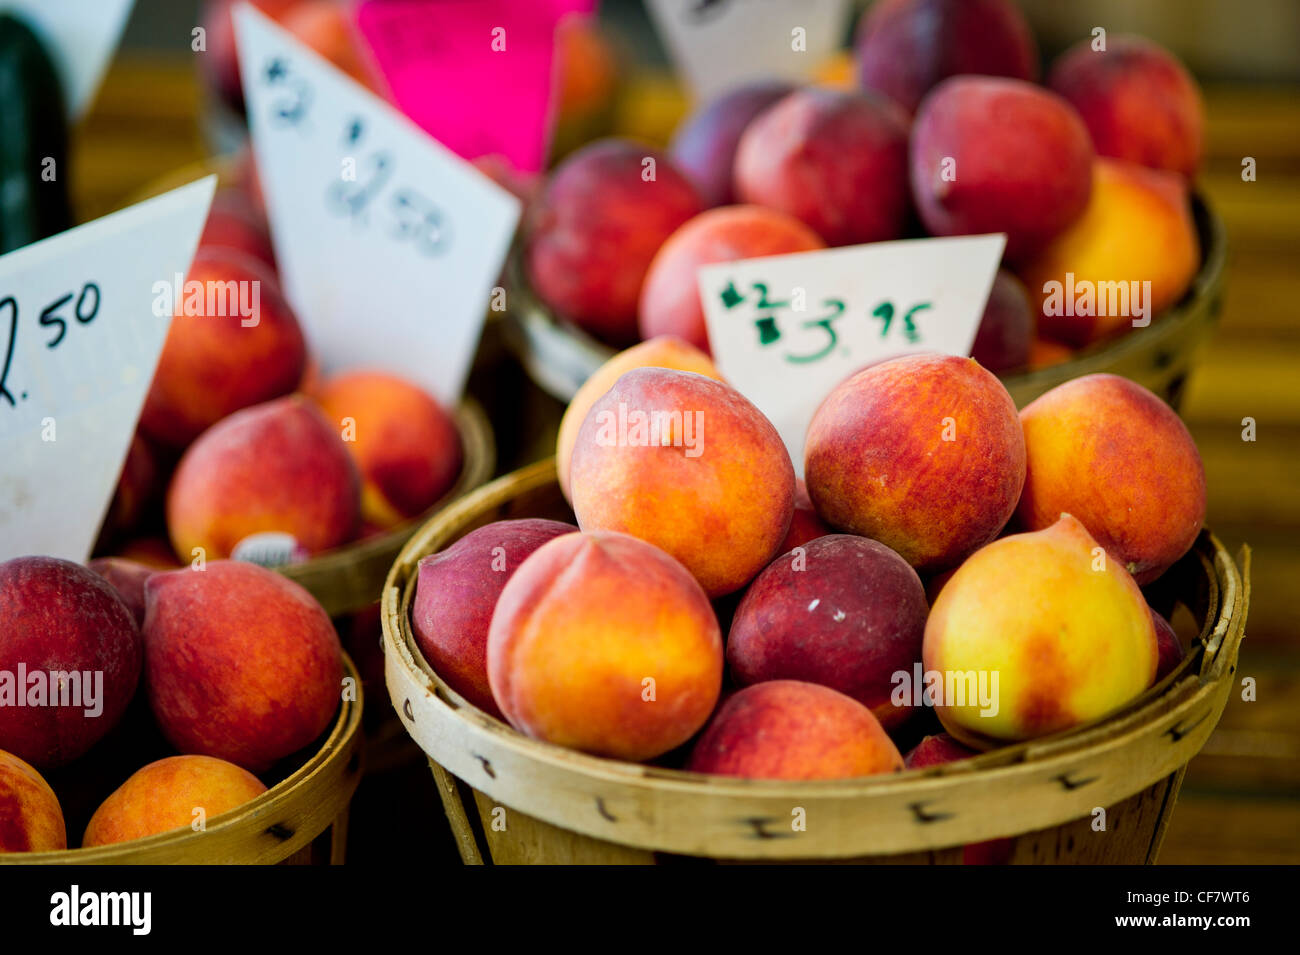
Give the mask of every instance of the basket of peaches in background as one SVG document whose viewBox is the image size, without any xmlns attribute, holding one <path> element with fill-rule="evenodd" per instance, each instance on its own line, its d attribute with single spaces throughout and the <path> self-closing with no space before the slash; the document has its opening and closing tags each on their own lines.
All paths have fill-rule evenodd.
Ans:
<svg viewBox="0 0 1300 955">
<path fill-rule="evenodd" d="M 158 572 L 120 561 L 92 560 L 88 567 L 50 557 L 19 557 L 0 563 L 0 615 L 4 620 L 0 667 L 0 864 L 339 864 L 344 861 L 350 801 L 361 777 L 361 721 L 363 694 L 359 676 L 324 609 L 305 589 L 270 570 L 248 562 L 215 560 L 200 567 Z"/>
<path fill-rule="evenodd" d="M 1118 375 L 1092 374 L 1057 386 L 1018 412 L 1004 384 L 970 358 L 922 355 L 882 361 L 833 386 L 808 429 L 801 482 L 774 427 L 689 344 L 661 337 L 621 353 L 579 390 L 561 428 L 557 457 L 494 481 L 441 512 L 408 542 L 385 585 L 382 604 L 388 692 L 408 731 L 426 752 L 465 862 L 663 862 L 686 856 L 720 861 L 1154 862 L 1188 762 L 1212 731 L 1229 699 L 1249 601 L 1249 551 L 1236 562 L 1203 526 L 1206 486 L 1198 451 L 1176 412 L 1151 391 Z M 645 420 L 671 423 L 654 435 Z"/>
<path fill-rule="evenodd" d="M 694 273 L 700 265 L 896 239 L 1004 232 L 1007 247 L 971 355 L 1003 379 L 1019 407 L 1061 382 L 1092 372 L 1114 372 L 1140 382 L 1177 406 L 1183 384 L 1220 311 L 1225 253 L 1223 226 L 1193 186 L 1203 149 L 1204 109 L 1196 82 L 1170 52 L 1138 36 L 1087 38 L 1055 60 L 1041 79 L 1037 46 L 1026 22 L 1011 0 L 971 3 L 907 0 L 871 6 L 856 31 L 853 76 L 799 88 L 784 81 L 755 81 L 702 104 L 679 124 L 667 149 L 626 139 L 602 139 L 572 154 L 550 173 L 531 204 L 510 264 L 507 333 L 525 368 L 541 387 L 564 402 L 616 350 L 658 335 L 673 334 L 706 351 L 710 348 Z"/>
</svg>

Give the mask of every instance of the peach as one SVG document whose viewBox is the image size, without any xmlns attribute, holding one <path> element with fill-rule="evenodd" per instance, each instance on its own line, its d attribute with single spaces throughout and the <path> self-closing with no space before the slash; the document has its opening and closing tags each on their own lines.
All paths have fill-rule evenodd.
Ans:
<svg viewBox="0 0 1300 955">
<path fill-rule="evenodd" d="M 1185 651 L 1177 634 L 1169 622 L 1161 615 L 1151 609 L 1151 614 L 1158 642 L 1158 664 L 1153 683 L 1157 683 L 1176 669 L 1185 657 Z"/>
<path fill-rule="evenodd" d="M 1087 127 L 1098 154 L 1180 174 L 1190 181 L 1195 175 L 1203 155 L 1205 112 L 1198 85 L 1182 63 L 1171 52 L 1148 40 L 1134 36 L 1108 36 L 1105 50 L 1093 50 L 1091 40 L 1082 40 L 1059 57 L 1049 72 L 1048 85 L 1075 106 Z"/>
<path fill-rule="evenodd" d="M 601 532 L 568 534 L 549 541 L 527 557 L 503 588 L 491 621 L 487 644 L 487 666 L 492 695 L 511 724 L 529 736 L 597 755 L 637 761 L 652 759 L 684 743 L 705 723 L 719 696 L 723 666 L 721 634 L 708 599 L 687 570 L 663 551 L 626 534 Z"/>
<path fill-rule="evenodd" d="M 243 561 L 211 561 L 201 570 L 187 569 L 155 574 L 146 582 L 145 667 L 149 703 L 163 735 L 182 753 L 215 756 L 257 773 L 314 742 L 328 728 L 341 701 L 343 667 L 341 645 L 328 615 L 304 588 L 271 570 Z"/>
<path fill-rule="evenodd" d="M 918 769 L 974 757 L 978 752 L 960 743 L 947 732 L 927 736 L 904 756 L 904 767 L 910 769 Z"/>
<path fill-rule="evenodd" d="M 1021 368 L 1028 364 L 1035 332 L 1035 309 L 1031 307 L 1029 296 L 1023 284 L 1010 272 L 998 269 L 971 350 L 971 356 L 984 367 L 995 374 Z"/>
<path fill-rule="evenodd" d="M 575 443 L 569 479 L 573 505 L 581 529 L 619 531 L 647 540 L 682 562 L 712 598 L 742 588 L 771 560 L 787 533 L 793 512 L 794 474 L 788 453 L 776 429 L 750 402 L 729 386 L 697 374 L 657 368 L 640 368 L 625 373 L 588 413 Z"/>
<path fill-rule="evenodd" d="M 232 249 L 256 259 L 273 271 L 276 267 L 275 256 L 267 224 L 255 207 L 254 202 L 243 189 L 231 186 L 218 189 L 214 197 L 199 242 L 199 248 L 219 248 Z"/>
<path fill-rule="evenodd" d="M 573 525 L 550 520 L 528 519 L 496 522 L 474 530 L 441 552 L 424 557 L 419 563 L 416 591 L 410 619 L 420 650 L 433 668 L 451 687 L 480 709 L 503 718 L 492 695 L 487 669 L 487 639 L 492 616 L 502 590 L 526 558 L 544 544 L 561 535 L 578 531 Z"/>
<path fill-rule="evenodd" d="M 551 147 L 551 157 L 563 154 L 595 137 L 609 125 L 619 79 L 618 52 L 607 37 L 597 17 L 575 12 L 560 19 L 554 30 L 554 96 L 555 126 Z"/>
<path fill-rule="evenodd" d="M 1013 400 L 997 378 L 972 359 L 924 354 L 888 360 L 865 368 L 837 386 L 818 409 L 810 425 L 805 446 L 805 481 L 818 514 L 831 526 L 879 540 L 923 573 L 932 574 L 956 565 L 968 555 L 995 538 L 1015 510 L 1025 478 L 1025 443 Z"/>
<path fill-rule="evenodd" d="M 1185 182 L 1176 175 L 1115 160 L 1096 161 L 1092 196 L 1082 217 L 1019 270 L 1037 306 L 1039 329 L 1043 334 L 1078 348 L 1147 323 L 1181 298 L 1191 284 L 1200 262 L 1199 245 Z"/>
<path fill-rule="evenodd" d="M 865 705 L 887 731 L 901 725 L 911 714 L 911 708 L 897 706 L 892 700 L 898 672 L 910 675 L 920 656 L 928 605 L 922 584 L 913 567 L 883 544 L 863 537 L 834 534 L 808 542 L 803 555 L 786 555 L 772 562 L 750 585 L 737 610 L 728 636 L 726 655 L 732 677 L 741 687 L 770 680 L 796 680 L 831 687 Z"/>
<path fill-rule="evenodd" d="M 1063 383 L 1035 400 L 1021 411 L 1027 454 L 1027 476 L 1017 513 L 1019 524 L 1032 531 L 1050 527 L 1064 511 L 1075 516 L 1110 556 L 1143 584 L 1151 582 L 1190 549 L 1203 525 L 1206 506 L 1206 485 L 1202 461 L 1191 435 L 1177 414 L 1152 392 L 1127 379 L 1108 374 L 1092 374 Z"/>
<path fill-rule="evenodd" d="M 172 322 L 141 415 L 140 428 L 148 437 L 177 450 L 185 447 L 208 427 L 237 410 L 292 392 L 302 379 L 306 358 L 305 342 L 296 317 L 279 292 L 278 283 L 262 263 L 231 249 L 207 248 L 197 252 L 174 310 Z"/>
<path fill-rule="evenodd" d="M 1015 741 L 1039 737 L 1102 718 L 1141 694 L 1151 683 L 1157 669 L 1157 640 L 1149 609 L 1134 579 L 1120 564 L 1104 559 L 1098 544 L 1079 521 L 1066 513 L 1045 530 L 1009 536 L 988 545 L 966 561 L 942 590 L 926 624 L 923 652 L 925 672 L 943 675 L 943 695 L 935 711 L 946 730 L 964 744 L 980 746 L 982 740 Z"/>
<path fill-rule="evenodd" d="M 1092 186 L 1093 148 L 1085 126 L 1071 105 L 1057 95 L 1021 80 L 961 75 L 941 82 L 921 103 L 911 134 L 911 187 L 920 218 L 930 234 L 941 236 L 1006 232 L 1005 258 L 1013 262 L 1028 258 L 1076 221 L 1086 208 Z"/>
<path fill-rule="evenodd" d="M 849 697 L 825 686 L 791 680 L 773 680 L 742 689 L 721 705 L 691 752 L 687 767 L 689 771 L 747 778 L 797 780 L 852 778 L 902 770 L 902 757 L 880 724 L 866 707 Z"/>
<path fill-rule="evenodd" d="M 707 354 L 677 337 L 667 335 L 654 337 L 619 353 L 608 360 L 588 378 L 573 396 L 562 418 L 557 435 L 556 458 L 559 485 L 566 498 L 570 501 L 569 476 L 572 453 L 579 431 L 590 409 L 627 370 L 643 367 L 659 367 L 697 373 L 720 381 L 722 377 Z"/>
<path fill-rule="evenodd" d="M 294 395 L 242 410 L 215 425 L 190 447 L 177 468 L 167 496 L 167 524 L 175 552 L 188 558 L 195 548 L 203 548 L 208 559 L 230 557 L 242 541 L 255 534 L 278 533 L 292 536 L 294 550 L 312 556 L 353 540 L 359 527 L 360 495 L 358 471 L 338 431 L 306 397 Z"/>
<path fill-rule="evenodd" d="M 67 848 L 65 823 L 58 798 L 40 773 L 25 761 L 10 753 L 0 750 L 0 853 L 57 851 Z"/>
<path fill-rule="evenodd" d="M 795 92 L 760 114 L 744 131 L 736 151 L 734 179 L 737 196 L 741 201 L 769 207 L 799 218 L 832 247 L 900 238 L 905 230 L 908 213 L 908 117 L 895 103 L 872 93 L 812 87 Z"/>
<path fill-rule="evenodd" d="M 652 262 L 641 291 L 639 310 L 639 327 L 642 336 L 675 335 L 706 353 L 710 352 L 706 323 L 696 277 L 698 268 L 702 265 L 814 250 L 826 247 L 818 235 L 796 218 L 774 210 L 752 205 L 741 205 L 708 210 L 688 221 L 667 239 Z"/>
<path fill-rule="evenodd" d="M 814 539 L 833 533 L 818 516 L 807 491 L 805 483 L 802 479 L 796 479 L 796 483 L 793 514 L 789 530 L 778 552 L 785 555 L 797 547 L 802 547 Z"/>
<path fill-rule="evenodd" d="M 157 568 L 128 559 L 117 557 L 104 557 L 89 561 L 87 567 L 108 582 L 133 616 L 138 626 L 142 626 L 145 608 L 144 595 L 144 584 L 148 577 L 157 572 Z"/>
<path fill-rule="evenodd" d="M 453 488 L 463 463 L 462 442 L 453 417 L 431 396 L 414 384 L 390 374 L 374 371 L 350 371 L 325 380 L 312 395 L 343 438 L 361 476 L 361 510 L 363 519 L 381 530 L 391 528 L 423 513 Z"/>
<path fill-rule="evenodd" d="M 532 289 L 546 305 L 599 338 L 617 346 L 637 341 L 637 302 L 647 269 L 663 241 L 677 228 L 704 208 L 696 189 L 660 150 L 629 141 L 604 139 L 584 147 L 560 164 L 530 209 L 525 241 L 525 267 Z"/>
<path fill-rule="evenodd" d="M 707 207 L 730 205 L 736 201 L 733 185 L 734 158 L 739 141 L 745 129 L 758 115 L 794 90 L 794 85 L 781 80 L 763 79 L 736 87 L 706 103 L 685 119 L 675 132 L 669 153 L 677 165 L 697 186 Z"/>
<path fill-rule="evenodd" d="M 87 826 L 82 842 L 82 848 L 125 842 L 183 828 L 194 828 L 199 821 L 205 826 L 209 820 L 245 804 L 267 791 L 267 787 L 251 773 L 227 761 L 204 755 L 181 755 L 162 759 L 147 765 L 135 772 L 96 809 Z"/>
<path fill-rule="evenodd" d="M 77 564 L 48 556 L 19 557 L 0 563 L 0 748 L 44 770 L 61 766 L 83 755 L 118 723 L 133 696 L 140 677 L 143 651 L 140 632 L 127 608 L 107 580 Z"/>
<path fill-rule="evenodd" d="M 1016 4 L 1010 0 L 882 0 L 872 5 L 859 28 L 855 44 L 858 61 L 858 79 L 861 86 L 889 96 L 910 112 L 914 112 L 925 94 L 941 80 L 960 74 L 980 74 L 1034 81 L 1038 75 L 1038 53 L 1033 34 Z"/>
</svg>

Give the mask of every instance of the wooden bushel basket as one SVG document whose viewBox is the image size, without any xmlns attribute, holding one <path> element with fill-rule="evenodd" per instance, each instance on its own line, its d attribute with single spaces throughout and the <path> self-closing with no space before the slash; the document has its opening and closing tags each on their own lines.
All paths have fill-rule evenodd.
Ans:
<svg viewBox="0 0 1300 955">
<path fill-rule="evenodd" d="M 692 858 L 719 861 L 853 861 L 867 863 L 961 863 L 965 846 L 1003 838 L 999 860 L 1020 863 L 1149 863 L 1155 860 L 1188 762 L 1214 730 L 1230 693 L 1248 605 L 1249 552 L 1243 548 L 1241 571 L 1213 535 L 1203 532 L 1191 551 L 1146 593 L 1162 613 L 1181 602 L 1200 626 L 1200 634 L 1177 671 L 1108 718 L 1070 731 L 996 750 L 958 763 L 869 778 L 795 783 L 717 777 L 598 758 L 530 739 L 473 706 L 446 685 L 421 656 L 408 623 L 418 561 L 490 521 L 534 517 L 573 520 L 556 484 L 554 464 L 549 460 L 503 477 L 458 501 L 423 527 L 405 546 L 383 589 L 382 607 L 387 683 L 394 707 L 428 758 L 462 857 L 466 863 L 656 863 Z M 1105 809 L 1105 831 L 1095 831 L 1096 809 Z M 798 815 L 807 821 L 804 832 L 791 825 Z"/>
<path fill-rule="evenodd" d="M 208 820 L 203 832 L 184 828 L 129 842 L 79 849 L 32 853 L 0 853 L 0 865 L 60 865 L 279 864 L 294 865 L 343 864 L 347 838 L 348 807 L 362 774 L 361 716 L 364 702 L 360 678 L 350 658 L 343 656 L 344 678 L 352 678 L 356 699 L 344 700 L 321 747 L 285 778 L 248 803 Z"/>
<path fill-rule="evenodd" d="M 1185 379 L 1195 363 L 1199 349 L 1210 336 L 1221 311 L 1226 254 L 1226 234 L 1222 223 L 1200 195 L 1193 195 L 1191 205 L 1202 256 L 1200 268 L 1183 300 L 1153 319 L 1149 328 L 1135 329 L 1121 338 L 1095 345 L 1063 363 L 1036 371 L 1000 376 L 1019 408 L 1061 383 L 1091 373 L 1106 372 L 1120 375 L 1140 383 L 1178 408 Z M 523 271 L 521 248 L 517 243 L 507 265 L 511 307 L 505 318 L 506 339 L 529 375 L 544 390 L 566 404 L 586 379 L 616 352 L 576 326 L 555 316 L 530 290 Z"/>
</svg>

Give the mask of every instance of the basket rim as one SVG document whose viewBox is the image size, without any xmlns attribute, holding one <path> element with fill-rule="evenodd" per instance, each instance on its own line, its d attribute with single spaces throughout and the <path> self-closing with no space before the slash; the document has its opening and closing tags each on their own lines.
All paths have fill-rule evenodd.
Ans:
<svg viewBox="0 0 1300 955">
<path fill-rule="evenodd" d="M 1235 563 L 1215 536 L 1204 530 L 1189 554 L 1199 561 L 1215 591 L 1200 642 L 1186 658 L 1182 668 L 1126 705 L 1097 721 L 1050 736 L 1012 744 L 955 763 L 847 780 L 752 780 L 657 767 L 591 755 L 528 737 L 469 703 L 442 681 L 419 653 L 409 626 L 409 607 L 419 558 L 428 553 L 427 542 L 473 513 L 555 481 L 553 458 L 516 471 L 476 490 L 439 514 L 409 541 L 390 572 L 383 591 L 382 620 L 390 697 L 410 729 L 412 714 L 404 711 L 412 688 L 423 692 L 439 714 L 494 747 L 584 779 L 637 787 L 724 796 L 784 799 L 851 798 L 907 792 L 930 797 L 962 780 L 978 777 L 989 780 L 1020 775 L 1027 769 L 1066 771 L 1070 765 L 1125 743 L 1118 730 L 1139 728 L 1175 712 L 1184 713 L 1220 690 L 1225 670 L 1231 665 L 1244 629 L 1243 580 Z M 1195 677 L 1188 668 L 1194 659 L 1203 659 L 1207 672 Z"/>
<path fill-rule="evenodd" d="M 353 700 L 343 699 L 328 735 L 316 752 L 293 773 L 253 799 L 209 820 L 202 832 L 183 827 L 139 839 L 91 847 L 38 852 L 0 853 L 0 864 L 125 864 L 137 861 L 132 857 L 174 853 L 179 856 L 200 846 L 204 837 L 247 830 L 245 834 L 262 833 L 266 828 L 266 820 L 293 803 L 305 783 L 331 766 L 350 758 L 358 744 L 364 700 L 362 681 L 353 661 L 344 651 L 342 657 L 344 679 L 351 678 L 357 694 Z M 344 805 L 350 802 L 355 783 L 342 799 Z M 205 864 L 200 850 L 191 862 Z"/>
</svg>

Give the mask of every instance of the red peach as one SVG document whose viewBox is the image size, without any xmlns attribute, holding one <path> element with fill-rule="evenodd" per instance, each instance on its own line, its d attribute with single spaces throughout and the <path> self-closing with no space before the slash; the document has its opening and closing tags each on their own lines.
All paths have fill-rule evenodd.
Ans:
<svg viewBox="0 0 1300 955">
<path fill-rule="evenodd" d="M 140 632 L 125 604 L 106 580 L 76 563 L 48 557 L 19 557 L 0 563 L 0 748 L 42 769 L 59 767 L 81 756 L 114 727 L 125 712 L 139 681 L 143 653 Z"/>
<path fill-rule="evenodd" d="M 805 481 L 817 512 L 829 525 L 881 541 L 927 575 L 952 567 L 996 537 L 1015 509 L 1025 478 L 1025 444 L 1013 401 L 998 379 L 972 359 L 924 354 L 893 359 L 869 366 L 838 385 L 814 414 L 805 445 Z"/>
<path fill-rule="evenodd" d="M 694 187 L 672 164 L 668 157 L 657 149 L 622 140 L 602 140 L 584 147 L 561 163 L 530 210 L 525 246 L 525 266 L 532 289 L 546 305 L 596 336 L 616 346 L 637 340 L 636 313 L 641 286 L 654 254 L 671 233 L 704 207 Z"/>
<path fill-rule="evenodd" d="M 576 532 L 576 526 L 551 520 L 529 519 L 496 522 L 472 531 L 441 552 L 424 557 L 419 563 L 416 591 L 410 618 L 419 648 L 435 671 L 454 689 L 474 705 L 495 716 L 503 718 L 493 698 L 487 672 L 487 643 L 489 628 L 499 595 L 524 560 L 542 545 L 561 535 Z"/>
<path fill-rule="evenodd" d="M 580 528 L 625 532 L 654 544 L 685 564 L 712 598 L 742 588 L 772 559 L 788 531 L 793 509 L 794 473 L 786 448 L 774 426 L 734 388 L 700 375 L 657 368 L 640 368 L 625 373 L 588 413 L 576 440 L 571 467 L 571 493 Z"/>
<path fill-rule="evenodd" d="M 919 577 L 908 563 L 883 544 L 859 536 L 832 534 L 807 543 L 804 555 L 775 559 L 750 585 L 736 612 L 727 641 L 726 655 L 732 677 L 741 687 L 770 680 L 796 680 L 828 686 L 864 704 L 887 730 L 903 724 L 912 712 L 892 702 L 898 672 L 909 674 L 920 660 L 922 639 L 929 606 Z"/>
<path fill-rule="evenodd" d="M 208 559 L 232 556 L 240 542 L 257 533 L 284 533 L 293 537 L 296 547 L 311 556 L 353 540 L 359 527 L 360 496 L 358 471 L 340 435 L 308 399 L 297 394 L 239 411 L 212 427 L 193 444 L 180 461 L 167 496 L 167 525 L 176 553 L 187 556 L 202 547 Z"/>
<path fill-rule="evenodd" d="M 139 769 L 105 800 L 93 814 L 85 831 L 81 846 L 88 847 L 125 842 L 182 828 L 192 828 L 197 820 L 207 821 L 247 803 L 267 791 L 267 787 L 251 773 L 230 762 L 204 755 L 181 755 L 158 760 Z"/>
<path fill-rule="evenodd" d="M 305 342 L 296 318 L 281 295 L 275 279 L 263 264 L 231 249 L 211 248 L 199 250 L 189 271 L 141 415 L 140 428 L 149 437 L 169 447 L 183 449 L 205 429 L 235 411 L 294 391 L 302 377 L 306 360 Z"/>
<path fill-rule="evenodd" d="M 1092 184 L 1093 148 L 1085 126 L 1071 105 L 1060 96 L 1020 80 L 960 75 L 938 84 L 922 103 L 913 126 L 911 142 L 911 187 L 919 215 L 930 234 L 941 236 L 1006 232 L 1006 258 L 1014 262 L 1030 257 L 1079 218 L 1087 206 Z"/>
<path fill-rule="evenodd" d="M 761 114 L 745 130 L 737 148 L 734 175 L 736 194 L 742 201 L 776 209 L 803 221 L 832 247 L 900 238 L 904 233 L 908 211 L 908 117 L 894 102 L 875 94 L 812 87 L 795 92 Z"/>
<path fill-rule="evenodd" d="M 872 713 L 860 703 L 828 687 L 790 680 L 773 680 L 739 690 L 720 707 L 693 748 L 687 767 L 690 771 L 748 778 L 798 780 L 852 778 L 902 770 L 903 762 L 899 752 Z"/>
<path fill-rule="evenodd" d="M 343 669 L 341 645 L 328 615 L 305 589 L 275 572 L 247 562 L 210 561 L 203 570 L 188 569 L 155 574 L 146 582 L 145 663 L 149 702 L 162 733 L 181 753 L 214 756 L 259 773 L 279 760 L 311 744 L 328 728 L 341 701 Z"/>
<path fill-rule="evenodd" d="M 655 758 L 686 742 L 705 723 L 719 696 L 723 665 L 722 641 L 716 619 L 704 591 L 681 564 L 651 545 L 622 533 L 573 533 L 553 539 L 532 553 L 505 585 L 492 618 L 487 643 L 488 676 L 494 698 L 511 724 L 529 736 L 603 756 L 637 761 Z"/>
<path fill-rule="evenodd" d="M 58 798 L 40 773 L 26 762 L 11 753 L 0 750 L 0 855 L 7 853 L 57 851 L 67 848 L 65 823 Z"/>
<path fill-rule="evenodd" d="M 910 112 L 914 112 L 925 94 L 940 81 L 952 76 L 972 73 L 1035 81 L 1038 75 L 1038 53 L 1032 32 L 1016 4 L 1010 0 L 878 0 L 863 18 L 855 44 L 858 58 L 858 80 L 863 88 L 876 90 L 892 98 Z"/>
<path fill-rule="evenodd" d="M 1093 50 L 1091 40 L 1081 41 L 1058 58 L 1049 74 L 1048 85 L 1076 107 L 1090 133 L 1097 154 L 1180 174 L 1192 180 L 1201 162 L 1204 140 L 1205 112 L 1200 92 L 1193 77 L 1172 53 L 1147 39 L 1134 36 L 1107 37 L 1105 50 Z"/>
<path fill-rule="evenodd" d="M 905 768 L 918 769 L 960 760 L 979 755 L 977 751 L 963 745 L 948 733 L 940 733 L 932 735 L 928 735 L 909 752 L 904 757 Z"/>
<path fill-rule="evenodd" d="M 1151 614 L 1157 638 L 1158 648 L 1158 664 L 1153 683 L 1158 683 L 1167 675 L 1175 670 L 1185 657 L 1185 652 L 1180 639 L 1169 622 L 1161 615 L 1151 609 Z"/>
<path fill-rule="evenodd" d="M 148 577 L 157 572 L 158 568 L 120 557 L 105 557 L 89 560 L 87 567 L 108 582 L 133 616 L 138 626 L 142 626 L 145 608 L 144 593 L 144 584 Z"/>
<path fill-rule="evenodd" d="M 1207 505 L 1204 468 L 1195 443 L 1179 416 L 1155 394 L 1128 379 L 1108 374 L 1092 374 L 1063 383 L 1032 402 L 1021 411 L 1027 454 L 1027 475 L 1017 513 L 1019 524 L 1032 531 L 1052 526 L 1063 512 L 1075 516 L 1111 557 L 1143 584 L 1153 581 L 1191 548 L 1202 526 Z"/>
<path fill-rule="evenodd" d="M 341 433 L 362 477 L 361 506 L 363 519 L 381 529 L 392 528 L 425 512 L 452 488 L 461 470 L 463 458 L 462 442 L 453 417 L 431 396 L 414 384 L 390 374 L 372 371 L 349 371 L 326 380 L 311 395 Z"/>
<path fill-rule="evenodd" d="M 1023 284 L 1010 272 L 998 269 L 971 351 L 971 356 L 985 368 L 996 374 L 1021 368 L 1028 363 L 1035 332 L 1035 320 L 1028 293 Z"/>
</svg>

